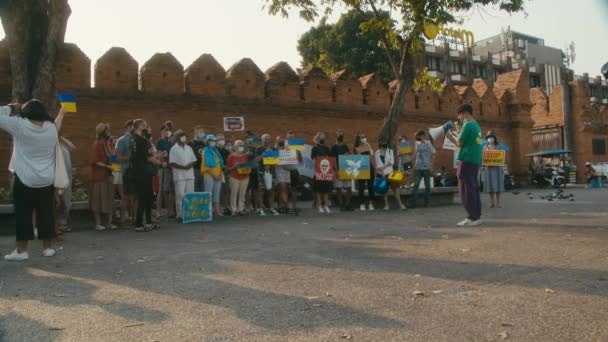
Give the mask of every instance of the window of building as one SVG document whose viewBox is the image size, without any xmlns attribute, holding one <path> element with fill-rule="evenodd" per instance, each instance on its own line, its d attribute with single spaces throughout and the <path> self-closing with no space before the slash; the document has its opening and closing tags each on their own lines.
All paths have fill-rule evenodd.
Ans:
<svg viewBox="0 0 608 342">
<path fill-rule="evenodd" d="M 485 66 L 481 65 L 473 65 L 473 77 L 476 78 L 485 79 L 487 78 L 487 74 Z"/>
<path fill-rule="evenodd" d="M 602 91 L 603 95 L 603 98 L 608 98 L 608 87 L 603 87 Z"/>
<path fill-rule="evenodd" d="M 430 56 L 426 56 L 426 67 L 427 67 L 429 71 L 441 71 L 441 62 L 439 58 L 438 57 Z"/>
<path fill-rule="evenodd" d="M 530 78 L 530 84 L 531 88 L 541 87 L 541 80 L 540 75 L 531 75 Z"/>
<path fill-rule="evenodd" d="M 450 63 L 451 67 L 450 72 L 453 74 L 459 74 L 463 75 L 464 73 L 464 63 L 455 61 L 453 61 Z"/>
<path fill-rule="evenodd" d="M 592 151 L 593 155 L 605 155 L 606 153 L 606 147 L 605 140 L 603 139 L 592 139 Z"/>
</svg>

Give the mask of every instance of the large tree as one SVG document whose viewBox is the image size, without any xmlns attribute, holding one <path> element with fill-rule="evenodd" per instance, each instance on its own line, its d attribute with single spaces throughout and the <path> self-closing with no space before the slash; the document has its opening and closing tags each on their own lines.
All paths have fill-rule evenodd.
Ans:
<svg viewBox="0 0 608 342">
<path fill-rule="evenodd" d="M 382 38 L 377 32 L 365 30 L 361 27 L 374 13 L 361 13 L 355 10 L 350 10 L 341 16 L 335 24 L 328 24 L 323 21 L 302 35 L 298 42 L 298 50 L 302 58 L 302 63 L 304 67 L 311 65 L 317 66 L 329 74 L 346 68 L 358 75 L 365 75 L 377 71 L 385 82 L 391 81 L 394 77 L 385 55 L 385 51 L 378 43 Z M 399 49 L 391 49 L 392 59 L 399 59 Z M 380 11 L 382 20 L 388 19 L 390 16 L 388 12 Z"/>
<path fill-rule="evenodd" d="M 444 25 L 458 22 L 456 14 L 462 11 L 467 11 L 484 6 L 495 6 L 501 10 L 511 13 L 523 10 L 523 0 L 263 0 L 270 14 L 279 14 L 287 18 L 291 9 L 299 10 L 300 17 L 308 21 L 315 21 L 321 14 L 325 16 L 329 13 L 338 5 L 349 10 L 356 10 L 368 19 L 360 25 L 363 30 L 374 32 L 380 36 L 379 44 L 384 49 L 386 58 L 397 84 L 392 103 L 379 135 L 379 141 L 392 142 L 398 128 L 399 120 L 404 103 L 407 89 L 411 88 L 420 72 L 418 58 L 424 47 L 423 33 L 425 22 L 440 25 Z M 393 18 L 386 18 L 382 16 L 382 11 L 390 12 Z M 394 58 L 392 52 L 395 48 L 399 51 L 398 58 Z"/>
<path fill-rule="evenodd" d="M 64 41 L 67 22 L 71 11 L 67 0 L 0 0 L 0 16 L 5 34 L 5 44 L 7 44 L 10 57 L 12 84 L 12 100 L 22 102 L 35 97 L 50 105 L 54 90 L 55 80 L 55 67 L 58 51 Z"/>
</svg>

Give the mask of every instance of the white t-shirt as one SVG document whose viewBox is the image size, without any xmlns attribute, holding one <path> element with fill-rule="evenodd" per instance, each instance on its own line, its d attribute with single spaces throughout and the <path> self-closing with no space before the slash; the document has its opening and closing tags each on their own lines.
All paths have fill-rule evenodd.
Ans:
<svg viewBox="0 0 608 342">
<path fill-rule="evenodd" d="M 380 153 L 382 152 L 378 149 L 375 153 L 376 168 L 379 169 L 383 167 L 385 167 L 383 166 L 389 164 L 392 165 L 388 167 L 383 170 L 383 175 L 386 176 L 390 175 L 394 171 L 393 167 L 394 163 L 394 155 L 392 149 L 387 148 L 385 153 L 384 162 L 382 162 Z"/>
<path fill-rule="evenodd" d="M 9 167 L 19 178 L 23 184 L 31 188 L 40 188 L 49 186 L 54 183 L 55 163 L 55 151 L 58 141 L 58 133 L 55 125 L 51 122 L 45 121 L 42 126 L 37 126 L 27 119 L 15 116 L 10 116 L 11 111 L 9 106 L 0 107 L 0 128 L 10 133 L 13 137 L 13 152 Z"/>
<path fill-rule="evenodd" d="M 169 164 L 174 163 L 178 165 L 183 166 L 196 162 L 196 157 L 192 149 L 189 145 L 180 146 L 179 144 L 175 144 L 171 149 L 169 155 Z M 192 167 L 186 170 L 173 168 L 173 177 L 174 181 L 187 180 L 194 180 L 194 173 Z"/>
</svg>

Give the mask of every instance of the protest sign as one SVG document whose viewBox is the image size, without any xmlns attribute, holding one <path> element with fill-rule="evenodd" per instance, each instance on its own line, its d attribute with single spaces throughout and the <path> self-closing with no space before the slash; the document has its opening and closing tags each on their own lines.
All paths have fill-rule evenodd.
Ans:
<svg viewBox="0 0 608 342">
<path fill-rule="evenodd" d="M 224 131 L 228 132 L 239 131 L 244 131 L 245 129 L 244 117 L 224 117 L 223 121 L 224 125 Z"/>
<path fill-rule="evenodd" d="M 195 222 L 199 222 L 212 221 L 211 192 L 196 192 L 192 193 L 185 193 L 182 204 L 183 206 L 183 223 Z"/>
<path fill-rule="evenodd" d="M 280 150 L 279 153 L 279 161 L 278 165 L 296 165 L 298 164 L 297 151 L 295 150 Z"/>
<path fill-rule="evenodd" d="M 482 165 L 485 166 L 504 166 L 505 162 L 505 151 L 501 150 L 484 150 L 483 152 Z"/>
<path fill-rule="evenodd" d="M 333 157 L 320 156 L 315 158 L 315 179 L 321 181 L 333 181 L 335 173 L 335 158 Z"/>
<path fill-rule="evenodd" d="M 338 173 L 339 179 L 346 180 L 352 179 L 363 180 L 370 179 L 370 160 L 368 155 L 340 155 L 338 159 Z"/>
</svg>

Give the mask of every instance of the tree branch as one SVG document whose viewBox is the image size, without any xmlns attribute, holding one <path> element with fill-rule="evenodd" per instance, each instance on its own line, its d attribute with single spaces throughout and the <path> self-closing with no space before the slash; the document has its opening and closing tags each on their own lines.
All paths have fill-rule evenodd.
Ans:
<svg viewBox="0 0 608 342">
<path fill-rule="evenodd" d="M 382 37 L 383 47 L 385 51 L 390 65 L 396 79 L 399 79 L 400 77 L 396 64 L 391 54 L 390 45 L 389 40 L 386 32 L 383 32 Z M 367 0 L 368 3 L 374 14 L 378 18 L 380 18 L 380 14 L 375 4 L 374 0 Z M 360 7 L 358 11 L 361 11 Z"/>
</svg>

